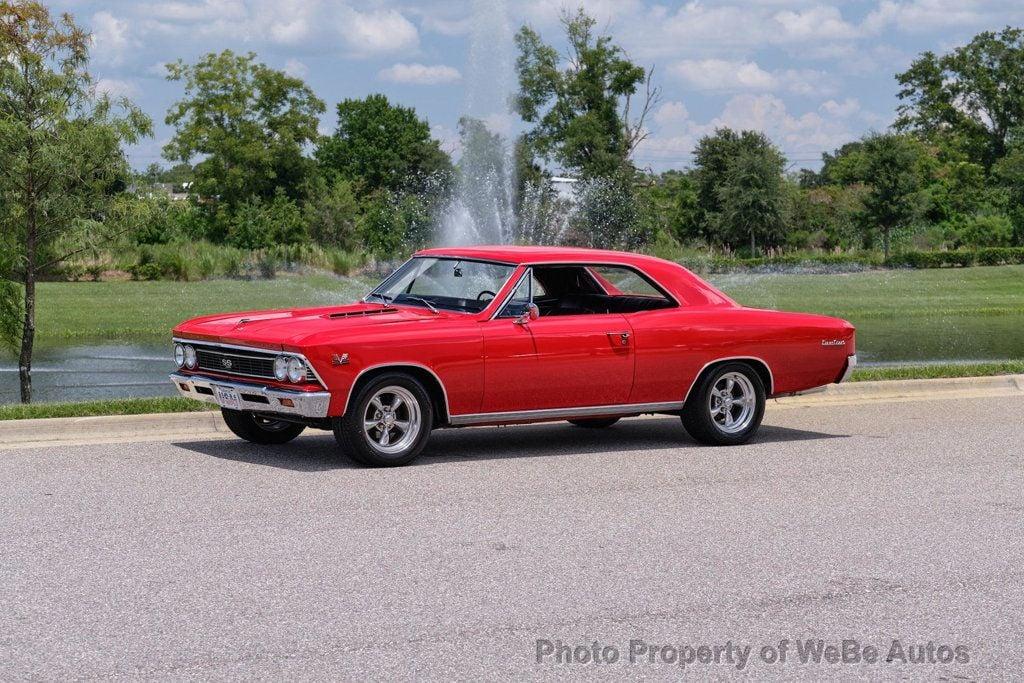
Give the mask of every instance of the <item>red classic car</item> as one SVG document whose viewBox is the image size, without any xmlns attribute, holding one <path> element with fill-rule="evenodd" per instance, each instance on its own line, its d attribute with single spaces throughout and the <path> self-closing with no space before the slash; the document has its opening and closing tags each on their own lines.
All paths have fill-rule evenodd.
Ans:
<svg viewBox="0 0 1024 683">
<path fill-rule="evenodd" d="M 170 376 L 180 395 L 219 405 L 231 431 L 256 444 L 280 444 L 295 438 L 307 427 L 333 431 L 344 453 L 361 464 L 378 466 L 403 465 L 418 457 L 433 428 L 565 420 L 584 428 L 604 428 L 624 417 L 650 413 L 679 415 L 687 432 L 700 443 L 724 445 L 745 443 L 760 426 L 766 398 L 802 392 L 847 379 L 856 362 L 854 327 L 843 319 L 745 308 L 676 263 L 629 253 L 570 248 L 518 247 L 429 248 L 414 255 L 358 303 L 328 307 L 204 316 L 183 323 L 174 329 L 176 372 Z"/>
</svg>

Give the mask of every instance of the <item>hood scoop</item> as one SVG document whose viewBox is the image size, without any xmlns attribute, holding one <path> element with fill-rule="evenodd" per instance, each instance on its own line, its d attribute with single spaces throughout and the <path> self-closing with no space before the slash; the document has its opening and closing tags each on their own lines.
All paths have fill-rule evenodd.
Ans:
<svg viewBox="0 0 1024 683">
<path fill-rule="evenodd" d="M 361 317 L 397 313 L 399 309 L 393 308 L 382 308 L 380 309 L 373 309 L 356 311 L 340 312 L 329 314 L 326 317 L 330 319 L 334 319 L 354 317 Z"/>
</svg>

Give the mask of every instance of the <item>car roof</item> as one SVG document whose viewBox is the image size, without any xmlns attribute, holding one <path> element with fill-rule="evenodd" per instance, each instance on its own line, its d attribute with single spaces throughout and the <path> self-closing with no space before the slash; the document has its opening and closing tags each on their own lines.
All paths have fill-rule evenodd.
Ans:
<svg viewBox="0 0 1024 683">
<path fill-rule="evenodd" d="M 666 263 L 662 260 L 654 257 L 618 251 L 571 247 L 516 246 L 475 246 L 471 247 L 438 247 L 418 251 L 415 256 L 446 256 L 480 260 L 488 260 L 514 264 L 531 263 L 597 263 L 604 262 L 623 263 L 639 265 L 645 263 Z"/>
<path fill-rule="evenodd" d="M 738 306 L 732 299 L 679 264 L 655 257 L 619 251 L 568 247 L 516 246 L 476 246 L 472 247 L 443 247 L 421 250 L 414 256 L 449 257 L 496 262 L 517 265 L 582 263 L 587 264 L 615 264 L 635 267 L 641 270 L 676 298 L 680 304 L 695 306 Z"/>
</svg>

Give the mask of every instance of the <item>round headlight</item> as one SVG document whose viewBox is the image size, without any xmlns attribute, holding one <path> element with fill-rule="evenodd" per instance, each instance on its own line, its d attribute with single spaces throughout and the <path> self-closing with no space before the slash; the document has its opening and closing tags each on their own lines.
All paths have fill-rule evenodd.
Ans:
<svg viewBox="0 0 1024 683">
<path fill-rule="evenodd" d="M 302 360 L 296 357 L 290 357 L 287 363 L 287 372 L 288 380 L 294 383 L 298 383 L 304 379 L 306 372 L 306 367 Z"/>
<path fill-rule="evenodd" d="M 176 364 L 179 368 L 183 366 L 185 362 L 185 352 L 184 347 L 180 344 L 174 344 L 174 359 Z"/>
<path fill-rule="evenodd" d="M 274 362 L 274 374 L 276 379 L 280 381 L 285 381 L 287 377 L 287 369 L 289 358 L 286 356 L 278 356 Z"/>
<path fill-rule="evenodd" d="M 191 346 L 187 345 L 184 348 L 184 358 L 185 366 L 190 369 L 194 369 L 197 364 L 197 357 L 195 349 Z"/>
</svg>

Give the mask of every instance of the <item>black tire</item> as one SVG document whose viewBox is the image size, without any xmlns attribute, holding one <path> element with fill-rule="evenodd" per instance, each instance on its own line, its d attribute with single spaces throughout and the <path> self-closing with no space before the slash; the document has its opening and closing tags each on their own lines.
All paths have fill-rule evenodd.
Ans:
<svg viewBox="0 0 1024 683">
<path fill-rule="evenodd" d="M 712 369 L 701 378 L 691 392 L 681 416 L 684 428 L 695 440 L 703 444 L 717 446 L 745 444 L 756 432 L 762 422 L 765 405 L 765 389 L 759 374 L 748 364 L 741 362 L 729 362 Z M 744 399 L 749 388 L 754 394 L 751 414 L 745 414 Z M 730 394 L 731 399 L 724 399 L 721 392 L 725 392 L 729 379 L 733 379 L 733 390 Z M 735 418 L 732 429 L 726 425 Z M 745 378 L 746 384 L 740 381 L 739 377 Z"/>
<path fill-rule="evenodd" d="M 591 429 L 598 429 L 610 427 L 619 421 L 620 417 L 607 417 L 603 418 L 591 418 L 571 419 L 567 421 L 577 427 Z"/>
<path fill-rule="evenodd" d="M 221 412 L 225 422 L 231 431 L 244 440 L 261 445 L 277 445 L 287 443 L 301 434 L 305 429 L 304 425 L 261 417 L 251 412 L 234 410 L 222 408 Z"/>
<path fill-rule="evenodd" d="M 428 393 L 421 383 L 411 375 L 399 372 L 390 372 L 374 379 L 360 389 L 343 417 L 334 420 L 334 434 L 344 453 L 355 462 L 370 467 L 391 467 L 409 464 L 421 453 L 429 437 L 433 424 L 433 407 Z M 400 406 L 392 416 L 394 423 L 385 429 L 400 442 L 404 440 L 409 442 L 399 448 L 399 444 L 381 445 L 378 440 L 383 432 L 381 428 L 372 429 L 370 434 L 364 427 L 364 417 L 378 393 L 390 388 L 404 390 L 402 405 L 414 400 L 418 418 L 418 426 L 414 427 L 413 406 Z M 403 423 L 410 424 L 410 435 L 407 439 L 398 426 Z M 382 398 L 378 402 L 388 408 L 393 402 L 386 404 Z M 382 448 L 399 449 L 393 452 L 385 452 Z M 381 415 L 380 411 L 375 410 L 374 415 Z"/>
</svg>

